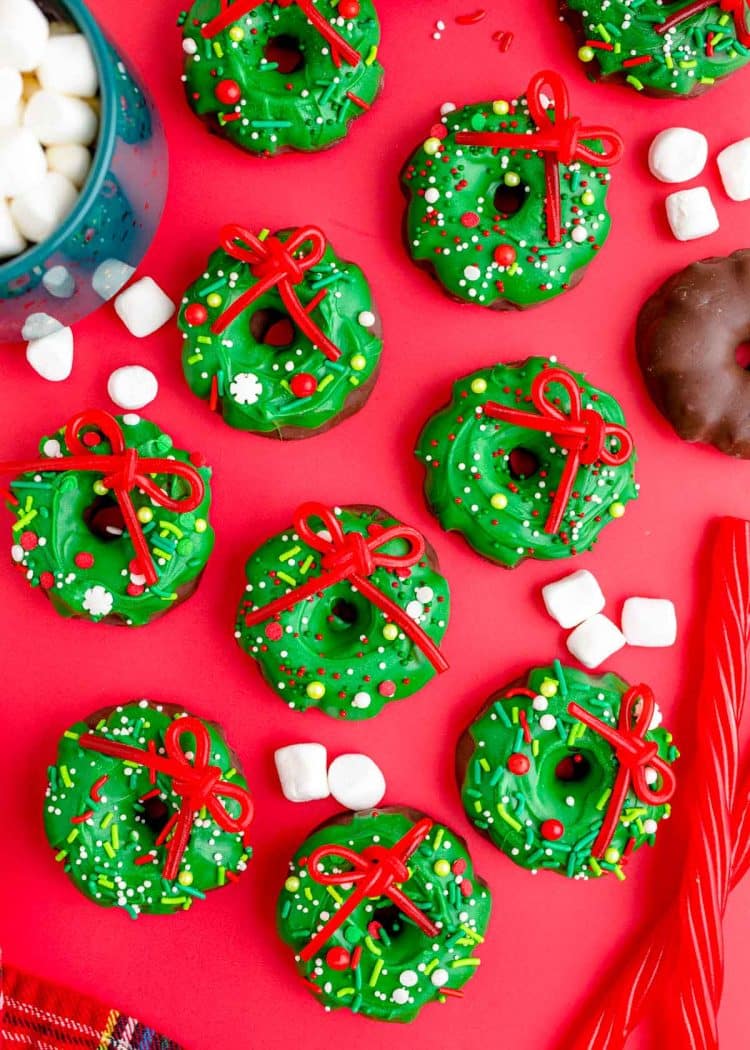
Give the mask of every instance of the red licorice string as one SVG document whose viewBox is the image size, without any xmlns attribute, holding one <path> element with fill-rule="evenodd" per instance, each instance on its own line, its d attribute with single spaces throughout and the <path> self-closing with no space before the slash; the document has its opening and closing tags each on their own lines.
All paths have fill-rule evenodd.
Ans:
<svg viewBox="0 0 750 1050">
<path fill-rule="evenodd" d="M 236 317 L 272 288 L 277 287 L 282 300 L 292 318 L 299 328 L 329 360 L 336 361 L 342 353 L 327 337 L 311 318 L 307 309 L 298 299 L 294 286 L 302 282 L 306 272 L 320 262 L 326 250 L 326 239 L 321 230 L 312 226 L 296 229 L 285 242 L 274 236 L 261 240 L 248 230 L 232 223 L 221 230 L 220 239 L 222 248 L 234 259 L 247 263 L 258 282 L 245 292 L 216 319 L 211 328 L 214 333 L 221 334 Z M 300 255 L 295 254 L 307 244 L 309 249 Z"/>
<path fill-rule="evenodd" d="M 122 429 L 114 416 L 103 410 L 87 410 L 78 414 L 65 426 L 65 443 L 71 455 L 36 460 L 0 462 L 0 474 L 13 474 L 79 471 L 91 471 L 104 475 L 102 482 L 112 493 L 118 504 L 128 533 L 133 544 L 139 566 L 149 585 L 155 584 L 159 578 L 153 563 L 149 547 L 129 493 L 137 489 L 164 508 L 179 514 L 196 509 L 203 500 L 205 489 L 202 477 L 193 465 L 168 458 L 143 457 L 133 448 L 127 447 Z M 181 477 L 188 485 L 191 493 L 180 499 L 171 498 L 151 477 L 156 474 Z M 86 441 L 86 432 L 102 434 L 111 447 L 111 453 L 102 455 L 92 452 Z"/>
<path fill-rule="evenodd" d="M 373 845 L 365 848 L 360 855 L 348 847 L 334 844 L 322 846 L 312 852 L 307 861 L 307 868 L 311 877 L 321 885 L 332 886 L 354 883 L 357 887 L 299 954 L 306 961 L 313 957 L 363 901 L 379 897 L 387 897 L 428 936 L 437 936 L 437 927 L 416 906 L 397 885 L 406 882 L 410 875 L 406 862 L 427 837 L 432 829 L 432 821 L 423 817 L 392 847 Z M 343 872 L 327 873 L 318 867 L 324 858 L 339 858 L 351 865 L 351 869 Z"/>
<path fill-rule="evenodd" d="M 589 466 L 599 461 L 611 466 L 623 465 L 630 459 L 634 448 L 632 437 L 624 426 L 606 422 L 597 410 L 582 407 L 581 395 L 577 382 L 569 373 L 557 368 L 548 368 L 537 374 L 532 382 L 531 399 L 539 415 L 512 408 L 493 402 L 486 403 L 483 410 L 487 416 L 518 426 L 551 434 L 558 445 L 568 452 L 545 528 L 547 534 L 556 534 L 560 529 L 564 512 L 572 494 L 579 466 Z M 567 414 L 548 396 L 547 387 L 553 382 L 563 386 L 571 403 Z M 614 452 L 607 448 L 607 440 L 613 436 L 619 441 L 619 449 Z"/>
<path fill-rule="evenodd" d="M 356 532 L 345 533 L 335 512 L 319 502 L 307 502 L 299 507 L 294 516 L 294 527 L 302 541 L 322 554 L 320 574 L 284 595 L 246 615 L 245 622 L 250 628 L 292 608 L 300 602 L 346 579 L 361 593 L 378 607 L 410 637 L 439 673 L 445 671 L 448 665 L 438 647 L 408 614 L 368 579 L 378 567 L 394 570 L 406 569 L 418 563 L 425 553 L 424 540 L 417 530 L 401 524 L 381 529 L 366 537 Z M 379 549 L 396 539 L 405 540 L 409 548 L 405 554 L 388 554 Z M 312 521 L 321 521 L 330 538 L 313 529 Z"/>
<path fill-rule="evenodd" d="M 750 31 L 747 24 L 747 18 L 750 7 L 750 0 L 696 0 L 670 15 L 664 22 L 654 27 L 657 33 L 663 35 L 687 19 L 706 10 L 711 7 L 718 5 L 722 11 L 731 14 L 737 39 L 745 47 L 750 47 Z"/>
<path fill-rule="evenodd" d="M 600 720 L 575 702 L 569 703 L 567 711 L 613 746 L 619 766 L 603 823 L 591 851 L 594 857 L 603 857 L 614 835 L 630 787 L 640 800 L 649 805 L 663 805 L 673 796 L 676 785 L 675 776 L 670 766 L 659 756 L 657 743 L 644 739 L 656 709 L 653 692 L 646 684 L 630 687 L 622 697 L 617 728 Z M 652 788 L 646 781 L 646 768 L 654 769 L 662 781 L 658 788 Z"/>
<path fill-rule="evenodd" d="M 205 807 L 219 826 L 229 833 L 241 833 L 248 828 L 253 818 L 254 808 L 249 792 L 241 786 L 222 779 L 221 769 L 209 763 L 211 738 L 205 726 L 192 716 L 174 720 L 166 731 L 164 739 L 166 756 L 157 755 L 153 749 L 145 751 L 93 733 L 84 733 L 79 740 L 79 745 L 83 748 L 147 768 L 154 783 L 158 772 L 170 777 L 172 789 L 182 799 L 180 807 L 160 834 L 157 845 L 162 845 L 171 831 L 163 874 L 166 879 L 172 880 L 177 876 L 182 858 L 189 843 L 194 813 Z M 192 763 L 187 757 L 181 741 L 184 735 L 194 739 Z M 239 804 L 241 814 L 233 818 L 222 800 L 231 798 Z"/>
<path fill-rule="evenodd" d="M 580 118 L 569 115 L 569 96 L 564 82 L 557 72 L 547 70 L 540 72 L 533 77 L 527 89 L 527 100 L 530 114 L 539 130 L 528 135 L 515 132 L 459 132 L 455 137 L 457 144 L 488 146 L 494 149 L 508 148 L 522 151 L 535 150 L 543 153 L 545 162 L 547 236 L 551 245 L 558 245 L 562 238 L 561 204 L 559 164 L 569 165 L 577 160 L 596 166 L 612 166 L 621 159 L 624 148 L 623 140 L 617 132 L 607 126 L 583 126 Z M 605 152 L 599 153 L 583 144 L 583 140 L 599 140 L 604 144 Z M 545 93 L 554 103 L 555 121 L 551 120 L 548 114 Z"/>
<path fill-rule="evenodd" d="M 331 57 L 334 63 L 338 65 L 342 59 L 352 66 L 356 66 L 361 59 L 361 54 L 345 40 L 317 9 L 313 0 L 276 0 L 277 5 L 282 8 L 290 7 L 293 2 L 297 5 L 331 47 Z M 212 38 L 258 7 L 263 5 L 268 0 L 238 0 L 226 6 L 222 0 L 223 11 L 203 27 L 201 33 L 206 38 Z"/>
</svg>

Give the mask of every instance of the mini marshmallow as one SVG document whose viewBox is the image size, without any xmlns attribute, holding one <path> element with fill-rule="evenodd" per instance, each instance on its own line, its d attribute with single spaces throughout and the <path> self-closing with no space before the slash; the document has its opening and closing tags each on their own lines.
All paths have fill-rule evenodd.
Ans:
<svg viewBox="0 0 750 1050">
<path fill-rule="evenodd" d="M 7 66 L 23 71 L 35 69 L 41 61 L 49 39 L 49 24 L 44 14 L 33 0 L 0 0 L 0 65 Z"/>
<path fill-rule="evenodd" d="M 133 365 L 120 367 L 110 374 L 107 386 L 108 395 L 117 406 L 126 410 L 135 410 L 143 408 L 154 400 L 158 392 L 158 382 L 155 375 L 148 369 L 139 365 Z"/>
<path fill-rule="evenodd" d="M 677 624 L 675 608 L 672 600 L 638 597 L 631 597 L 625 601 L 622 612 L 622 631 L 629 645 L 647 647 L 668 647 L 675 643 L 677 632 Z"/>
<path fill-rule="evenodd" d="M 98 76 L 92 52 L 86 39 L 81 33 L 57 35 L 50 39 L 45 49 L 42 60 L 37 70 L 38 79 L 43 88 L 66 95 L 71 95 L 83 98 L 94 96 L 99 89 Z"/>
<path fill-rule="evenodd" d="M 605 606 L 605 599 L 598 582 L 594 575 L 589 570 L 579 570 L 547 585 L 542 588 L 542 596 L 547 612 L 564 628 L 568 629 L 576 626 L 597 613 L 601 612 Z"/>
<path fill-rule="evenodd" d="M 57 382 L 65 380 L 70 376 L 72 369 L 74 348 L 73 335 L 70 328 L 61 328 L 56 331 L 39 339 L 31 341 L 27 344 L 26 355 L 27 361 L 37 374 L 48 381 Z"/>
<path fill-rule="evenodd" d="M 72 297 L 76 289 L 76 283 L 74 278 L 70 271 L 63 265 L 57 265 L 46 271 L 42 279 L 42 283 L 49 294 L 56 298 L 65 299 Z"/>
<path fill-rule="evenodd" d="M 175 311 L 175 305 L 151 277 L 143 277 L 120 294 L 115 301 L 115 311 L 131 333 L 138 338 L 146 337 L 159 329 L 171 318 Z"/>
<path fill-rule="evenodd" d="M 95 139 L 98 128 L 98 118 L 93 109 L 83 100 L 42 89 L 34 94 L 25 108 L 23 120 L 24 126 L 31 129 L 43 145 L 70 144 L 90 145 Z"/>
<path fill-rule="evenodd" d="M 0 197 L 0 259 L 5 259 L 15 256 L 24 250 L 26 246 L 26 240 L 17 228 L 8 206 L 4 200 Z"/>
<path fill-rule="evenodd" d="M 47 147 L 46 158 L 49 170 L 55 171 L 65 176 L 79 189 L 83 186 L 90 169 L 92 160 L 90 151 L 84 146 L 77 144 L 64 144 Z"/>
<path fill-rule="evenodd" d="M 719 230 L 719 221 L 708 189 L 703 186 L 671 193 L 666 199 L 666 209 L 668 222 L 675 238 L 681 241 L 688 241 L 709 235 Z"/>
<path fill-rule="evenodd" d="M 135 271 L 134 267 L 120 260 L 114 258 L 105 260 L 97 266 L 92 277 L 92 287 L 96 294 L 105 301 L 111 299 L 128 282 Z"/>
<path fill-rule="evenodd" d="M 78 199 L 78 193 L 72 183 L 61 174 L 48 171 L 41 183 L 15 197 L 11 204 L 11 213 L 16 224 L 23 235 L 28 239 L 35 242 L 42 242 L 54 233 L 73 209 Z"/>
<path fill-rule="evenodd" d="M 274 759 L 281 786 L 282 792 L 287 799 L 293 802 L 302 802 L 325 798 L 330 795 L 327 774 L 327 752 L 324 745 L 317 743 L 302 743 L 288 746 L 275 750 Z"/>
<path fill-rule="evenodd" d="M 22 127 L 14 128 L 0 129 L 0 197 L 12 198 L 22 193 L 30 191 L 42 182 L 47 172 L 47 164 L 44 152 L 38 140 L 31 130 Z"/>
<path fill-rule="evenodd" d="M 744 201 L 750 199 L 750 138 L 745 138 L 730 145 L 720 152 L 716 158 L 725 192 L 733 201 Z"/>
<path fill-rule="evenodd" d="M 17 70 L 9 67 L 0 67 L 0 127 L 17 126 L 20 121 L 20 104 L 22 95 L 23 83 L 21 75 Z"/>
<path fill-rule="evenodd" d="M 681 127 L 673 127 L 664 130 L 657 134 L 651 144 L 648 157 L 648 165 L 651 172 L 660 181 L 668 183 L 686 182 L 698 176 L 704 169 L 708 155 L 708 141 L 704 135 L 692 129 Z"/>
<path fill-rule="evenodd" d="M 40 312 L 36 312 L 28 315 L 24 323 L 22 331 L 22 339 L 29 341 L 37 340 L 45 336 L 62 329 L 63 325 L 53 317 L 46 313 Z"/>
<path fill-rule="evenodd" d="M 383 798 L 386 788 L 386 783 L 383 773 L 375 762 L 368 755 L 351 753 L 338 756 L 331 764 L 328 771 L 328 783 L 331 794 L 340 805 L 355 811 L 369 809 L 377 805 Z"/>
<path fill-rule="evenodd" d="M 568 637 L 566 644 L 573 656 L 588 669 L 597 667 L 626 644 L 626 639 L 613 622 L 601 613 L 597 613 L 576 627 Z"/>
</svg>

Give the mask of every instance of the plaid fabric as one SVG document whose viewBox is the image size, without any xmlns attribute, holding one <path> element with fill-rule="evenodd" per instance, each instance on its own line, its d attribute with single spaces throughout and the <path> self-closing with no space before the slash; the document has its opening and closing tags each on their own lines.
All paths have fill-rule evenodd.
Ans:
<svg viewBox="0 0 750 1050">
<path fill-rule="evenodd" d="M 180 1046 L 132 1017 L 91 998 L 5 965 L 0 976 L 2 995 L 0 1002 L 0 1050 L 136 1050 L 181 1050 Z"/>
</svg>

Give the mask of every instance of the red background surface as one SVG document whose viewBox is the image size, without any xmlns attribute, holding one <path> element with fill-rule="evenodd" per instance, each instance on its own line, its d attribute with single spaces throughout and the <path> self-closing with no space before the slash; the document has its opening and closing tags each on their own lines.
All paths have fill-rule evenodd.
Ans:
<svg viewBox="0 0 750 1050">
<path fill-rule="evenodd" d="M 669 273 L 696 258 L 748 246 L 750 204 L 730 203 L 721 189 L 712 156 L 748 131 L 748 71 L 690 103 L 647 100 L 621 88 L 588 85 L 552 2 L 490 3 L 488 18 L 471 28 L 452 22 L 472 4 L 381 0 L 386 92 L 345 143 L 323 155 L 258 162 L 207 134 L 182 101 L 177 5 L 91 2 L 118 45 L 136 60 L 165 118 L 172 157 L 171 191 L 161 232 L 141 271 L 152 275 L 176 298 L 197 273 L 226 221 L 273 227 L 313 221 L 324 227 L 340 253 L 361 263 L 371 279 L 383 316 L 387 340 L 380 382 L 364 412 L 320 438 L 287 445 L 230 430 L 189 393 L 180 373 L 180 339 L 171 325 L 141 343 L 131 338 L 108 305 L 77 328 L 73 378 L 55 387 L 32 374 L 19 347 L 0 350 L 3 459 L 29 454 L 39 439 L 84 405 L 108 407 L 106 380 L 113 367 L 139 362 L 155 370 L 162 388 L 149 413 L 180 442 L 203 451 L 215 468 L 216 550 L 195 598 L 148 629 L 126 630 L 64 621 L 6 565 L 0 577 L 0 646 L 4 655 L 0 773 L 0 939 L 8 959 L 129 1008 L 195 1050 L 274 1050 L 303 1042 L 309 1050 L 357 1044 L 360 1050 L 489 1046 L 528 1050 L 552 1048 L 617 948 L 673 891 L 679 874 L 680 830 L 697 784 L 682 782 L 674 821 L 660 832 L 657 848 L 634 858 L 627 881 L 571 882 L 552 874 L 531 877 L 468 828 L 451 777 L 456 735 L 490 692 L 529 665 L 566 655 L 563 635 L 540 607 L 539 586 L 569 568 L 588 567 L 598 575 L 615 618 L 628 594 L 670 595 L 677 603 L 681 637 L 672 651 L 625 650 L 608 665 L 628 679 L 650 681 L 684 752 L 693 736 L 696 662 L 701 643 L 698 555 L 708 522 L 719 513 L 749 515 L 748 465 L 678 441 L 648 401 L 633 357 L 633 324 L 639 304 Z M 307 831 L 336 810 L 332 800 L 296 806 L 281 797 L 271 761 L 274 747 L 308 739 L 325 741 L 331 753 L 364 749 L 382 765 L 388 780 L 387 802 L 416 805 L 464 833 L 494 893 L 494 914 L 479 970 L 462 999 L 428 1007 L 410 1029 L 324 1012 L 298 981 L 290 955 L 275 935 L 273 911 L 288 857 Z M 442 101 L 464 103 L 518 94 L 535 70 L 557 67 L 568 79 L 575 113 L 622 129 L 629 149 L 612 182 L 613 233 L 579 289 L 533 312 L 503 315 L 452 303 L 406 257 L 400 241 L 402 202 L 397 176 L 404 158 L 424 137 Z M 287 710 L 231 639 L 245 556 L 258 542 L 286 525 L 297 502 L 314 497 L 333 502 L 378 502 L 423 530 L 436 547 L 453 590 L 453 614 L 445 645 L 452 669 L 420 694 L 357 726 Z M 68 724 L 103 705 L 142 695 L 183 704 L 222 723 L 243 760 L 256 797 L 255 857 L 244 879 L 174 918 L 129 918 L 97 908 L 77 893 L 52 859 L 41 827 L 41 797 L 57 737 Z M 623 520 L 607 528 L 596 551 L 564 565 L 526 564 L 511 573 L 488 565 L 440 529 L 422 505 L 420 470 L 410 454 L 421 422 L 446 399 L 453 377 L 478 367 L 539 352 L 551 353 L 619 396 L 638 444 L 642 495 Z M 676 122 L 700 129 L 709 136 L 712 158 L 700 181 L 710 186 L 722 221 L 720 233 L 692 246 L 673 241 L 662 216 L 666 188 L 649 177 L 644 158 L 653 133 Z M 725 1050 L 747 1046 L 746 968 L 750 961 L 750 887 L 739 888 L 727 914 L 727 983 L 721 1022 Z M 490 35 L 499 28 L 516 33 L 510 53 L 500 54 Z M 448 23 L 439 43 L 430 37 L 437 17 Z"/>
</svg>

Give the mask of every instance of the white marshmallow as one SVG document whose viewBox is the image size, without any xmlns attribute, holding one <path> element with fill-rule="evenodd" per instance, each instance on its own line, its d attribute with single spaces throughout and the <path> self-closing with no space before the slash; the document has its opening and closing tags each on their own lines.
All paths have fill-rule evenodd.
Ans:
<svg viewBox="0 0 750 1050">
<path fill-rule="evenodd" d="M 11 213 L 21 233 L 31 241 L 42 242 L 54 233 L 73 209 L 78 199 L 78 192 L 70 181 L 57 172 L 47 172 L 41 183 L 15 197 L 11 204 Z"/>
<path fill-rule="evenodd" d="M 139 365 L 133 365 L 120 367 L 110 374 L 107 386 L 108 395 L 117 406 L 126 410 L 135 410 L 143 408 L 154 400 L 158 392 L 158 382 L 155 375 L 148 369 Z"/>
<path fill-rule="evenodd" d="M 717 161 L 723 185 L 728 196 L 735 201 L 744 201 L 750 199 L 750 138 L 745 138 L 734 143 L 727 147 L 718 154 Z"/>
<path fill-rule="evenodd" d="M 12 198 L 37 186 L 42 182 L 47 172 L 47 164 L 44 152 L 38 140 L 31 130 L 20 127 L 14 128 L 0 129 L 0 197 Z"/>
<path fill-rule="evenodd" d="M 64 326 L 58 320 L 46 313 L 38 312 L 27 315 L 22 331 L 22 339 L 31 341 L 39 339 L 54 332 L 61 330 Z"/>
<path fill-rule="evenodd" d="M 547 612 L 564 628 L 573 628 L 595 614 L 601 612 L 605 605 L 605 599 L 598 582 L 594 575 L 589 570 L 579 570 L 547 585 L 542 588 L 542 596 Z"/>
<path fill-rule="evenodd" d="M 4 200 L 0 197 L 0 259 L 5 259 L 15 256 L 24 250 L 26 246 L 26 240 L 18 229 L 13 219 L 9 208 Z"/>
<path fill-rule="evenodd" d="M 149 335 L 161 328 L 175 313 L 175 305 L 151 277 L 143 277 L 120 294 L 115 301 L 115 311 L 133 336 L 141 338 Z"/>
<path fill-rule="evenodd" d="M 671 183 L 686 182 L 698 176 L 704 169 L 708 155 L 708 141 L 704 135 L 690 128 L 672 127 L 664 130 L 657 134 L 651 144 L 648 157 L 648 163 L 651 173 L 662 182 Z"/>
<path fill-rule="evenodd" d="M 30 0 L 0 0 L 0 65 L 7 65 L 22 71 L 27 71 L 36 68 L 41 60 L 49 38 L 49 23 L 37 4 Z"/>
<path fill-rule="evenodd" d="M 675 606 L 671 600 L 636 597 L 631 597 L 625 601 L 622 613 L 622 630 L 629 645 L 647 647 L 668 647 L 675 643 L 677 632 L 677 624 Z"/>
<path fill-rule="evenodd" d="M 135 271 L 134 267 L 118 259 L 107 259 L 98 265 L 92 276 L 92 287 L 96 294 L 105 301 L 113 297 L 128 281 Z"/>
<path fill-rule="evenodd" d="M 361 810 L 373 808 L 382 800 L 386 790 L 386 783 L 383 773 L 375 762 L 368 755 L 351 753 L 338 756 L 331 764 L 328 771 L 328 783 L 331 794 L 340 805 L 352 810 Z"/>
<path fill-rule="evenodd" d="M 330 794 L 326 769 L 327 763 L 327 753 L 324 745 L 317 743 L 304 743 L 284 747 L 276 750 L 273 755 L 283 794 L 291 802 L 302 802 L 325 798 Z"/>
<path fill-rule="evenodd" d="M 719 221 L 708 189 L 702 186 L 672 193 L 666 199 L 667 218 L 673 234 L 679 241 L 688 241 L 709 235 L 719 230 Z"/>
<path fill-rule="evenodd" d="M 45 272 L 42 282 L 49 294 L 56 298 L 65 299 L 72 297 L 76 289 L 76 283 L 74 278 L 70 271 L 63 265 L 56 265 Z"/>
<path fill-rule="evenodd" d="M 569 635 L 566 643 L 569 650 L 575 658 L 587 668 L 595 668 L 626 644 L 626 639 L 613 622 L 601 613 L 597 613 L 582 623 Z"/>
<path fill-rule="evenodd" d="M 64 94 L 87 98 L 97 94 L 99 85 L 97 71 L 92 52 L 86 39 L 81 33 L 57 35 L 49 40 L 37 72 L 39 81 L 43 88 Z"/>
<path fill-rule="evenodd" d="M 22 95 L 23 83 L 20 72 L 10 67 L 0 67 L 0 127 L 15 126 L 19 123 L 21 110 L 20 103 Z"/>
<path fill-rule="evenodd" d="M 98 117 L 92 108 L 83 100 L 42 89 L 34 94 L 25 108 L 23 120 L 25 126 L 32 130 L 43 145 L 70 144 L 90 145 L 95 139 L 98 128 Z"/>
<path fill-rule="evenodd" d="M 31 341 L 27 344 L 26 355 L 27 361 L 37 374 L 49 381 L 57 382 L 65 380 L 70 376 L 73 364 L 74 345 L 72 332 L 70 328 L 61 328 L 56 331 L 39 339 Z"/>
<path fill-rule="evenodd" d="M 83 186 L 90 169 L 92 160 L 90 151 L 84 146 L 77 144 L 63 144 L 48 147 L 46 151 L 46 157 L 49 170 L 55 171 L 65 176 L 79 189 Z"/>
</svg>

